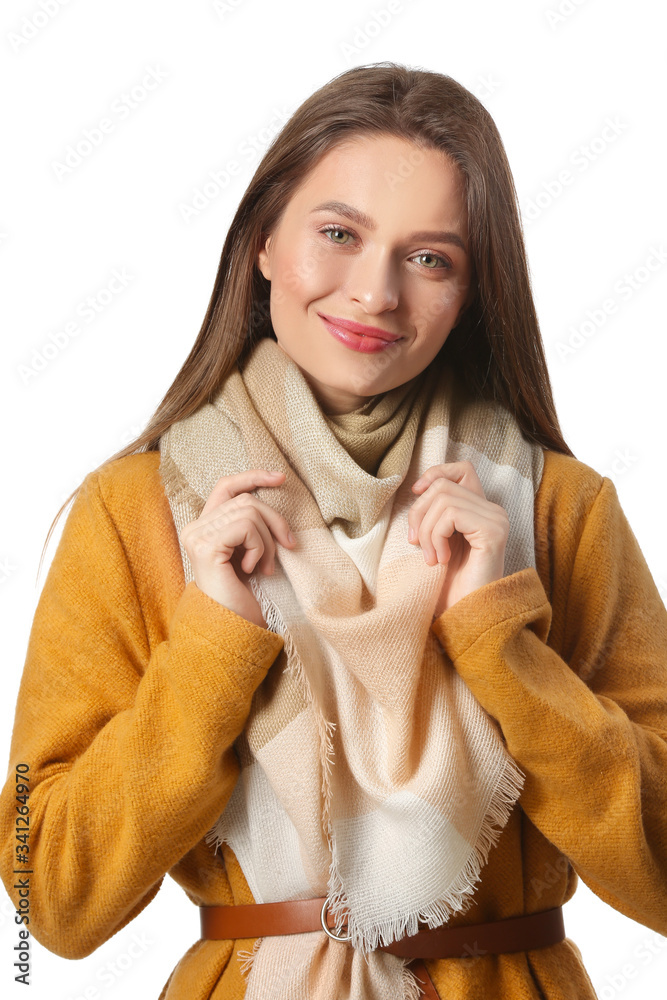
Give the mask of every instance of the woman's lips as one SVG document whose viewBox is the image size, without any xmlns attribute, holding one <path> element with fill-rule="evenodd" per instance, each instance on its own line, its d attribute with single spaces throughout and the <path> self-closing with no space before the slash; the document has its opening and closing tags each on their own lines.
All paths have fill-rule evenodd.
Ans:
<svg viewBox="0 0 667 1000">
<path fill-rule="evenodd" d="M 366 336 L 372 336 L 383 340 L 392 342 L 401 339 L 401 335 L 394 334 L 390 332 L 385 331 L 380 328 L 335 316 L 319 313 L 321 317 L 338 328 Z"/>
<path fill-rule="evenodd" d="M 390 340 L 381 339 L 379 335 L 371 334 L 364 335 L 353 331 L 347 325 L 343 326 L 341 322 L 318 313 L 329 333 L 350 348 L 363 353 L 374 353 L 384 350 L 403 338 L 399 337 Z M 382 334 L 389 337 L 394 335 Z"/>
</svg>

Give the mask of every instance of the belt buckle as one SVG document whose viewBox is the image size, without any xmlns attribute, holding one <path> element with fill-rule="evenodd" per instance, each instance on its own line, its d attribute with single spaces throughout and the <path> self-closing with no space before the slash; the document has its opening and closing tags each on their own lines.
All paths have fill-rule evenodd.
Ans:
<svg viewBox="0 0 667 1000">
<path fill-rule="evenodd" d="M 322 927 L 325 932 L 332 940 L 340 942 L 347 942 L 351 940 L 351 936 L 349 932 L 344 936 L 336 934 L 328 925 L 327 920 L 327 915 L 329 903 L 329 898 L 327 897 L 324 901 L 321 912 L 321 921 Z"/>
</svg>

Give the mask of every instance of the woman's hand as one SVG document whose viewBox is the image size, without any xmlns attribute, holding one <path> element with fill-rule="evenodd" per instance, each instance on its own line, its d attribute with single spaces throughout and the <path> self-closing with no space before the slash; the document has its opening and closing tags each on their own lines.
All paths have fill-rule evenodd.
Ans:
<svg viewBox="0 0 667 1000">
<path fill-rule="evenodd" d="M 431 466 L 411 488 L 420 495 L 408 514 L 409 541 L 422 547 L 427 565 L 447 564 L 448 570 L 435 610 L 436 617 L 468 594 L 490 582 L 503 577 L 505 550 L 509 533 L 509 518 L 503 507 L 487 500 L 473 465 L 468 460 Z"/>
<path fill-rule="evenodd" d="M 211 492 L 199 517 L 185 526 L 179 536 L 192 565 L 195 582 L 199 589 L 226 607 L 260 627 L 267 628 L 259 605 L 248 583 L 250 575 L 258 565 L 265 574 L 271 575 L 275 567 L 275 538 L 284 546 L 291 547 L 296 544 L 285 518 L 249 492 L 257 486 L 269 487 L 283 485 L 285 473 L 272 474 L 260 468 L 220 478 Z"/>
</svg>

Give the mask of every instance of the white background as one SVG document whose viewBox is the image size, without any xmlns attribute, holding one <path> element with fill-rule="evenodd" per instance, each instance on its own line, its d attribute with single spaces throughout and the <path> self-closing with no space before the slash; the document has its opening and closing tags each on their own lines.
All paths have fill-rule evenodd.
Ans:
<svg viewBox="0 0 667 1000">
<path fill-rule="evenodd" d="M 203 321 L 227 227 L 267 143 L 286 117 L 313 91 L 347 67 L 387 59 L 450 74 L 478 95 L 493 115 L 505 142 L 522 206 L 534 290 L 561 426 L 575 457 L 611 477 L 661 593 L 667 595 L 667 536 L 664 505 L 665 285 L 666 268 L 653 253 L 667 251 L 665 199 L 665 93 L 662 10 L 651 0 L 578 0 L 442 3 L 413 0 L 323 4 L 253 0 L 178 3 L 173 0 L 5 1 L 0 16 L 2 174 L 0 220 L 3 470 L 0 570 L 3 655 L 0 750 L 7 761 L 15 701 L 34 609 L 64 518 L 36 582 L 39 556 L 49 525 L 61 503 L 85 474 L 137 435 L 181 366 Z M 134 922 L 85 959 L 73 962 L 51 954 L 32 939 L 32 999 L 157 997 L 174 964 L 199 935 L 198 912 L 168 877 L 155 900 Z M 601 999 L 656 1000 L 665 996 L 667 940 L 602 903 L 582 882 L 565 911 L 566 931 L 579 948 Z M 13 981 L 14 910 L 3 889 L 0 901 L 0 992 L 11 998 L 25 995 Z M 115 127 L 81 163 L 58 179 L 54 165 L 106 116 Z M 243 165 L 226 186 L 208 187 L 204 207 L 187 222 L 182 208 L 233 159 Z M 125 272 L 129 283 L 87 323 L 76 310 L 89 295 L 101 304 L 114 269 Z M 39 369 L 38 357 L 54 335 L 76 320 L 80 331 Z M 119 104 L 151 72 L 153 89 L 122 115 Z M 568 168 L 573 182 L 558 192 L 557 175 Z M 649 961 L 636 950 L 646 940 L 655 950 Z M 562 353 L 582 324 L 578 346 Z M 605 299 L 617 308 L 605 316 Z"/>
</svg>

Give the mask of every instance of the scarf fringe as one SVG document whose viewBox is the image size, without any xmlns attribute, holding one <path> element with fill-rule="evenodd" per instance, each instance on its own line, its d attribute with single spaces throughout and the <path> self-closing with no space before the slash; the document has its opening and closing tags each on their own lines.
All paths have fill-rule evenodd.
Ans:
<svg viewBox="0 0 667 1000">
<path fill-rule="evenodd" d="M 263 940 L 262 938 L 257 938 L 253 947 L 251 950 L 239 950 L 237 953 L 237 958 L 240 964 L 240 971 L 242 976 L 247 980 L 249 974 L 254 960 L 261 945 Z"/>
<path fill-rule="evenodd" d="M 269 629 L 282 636 L 287 660 L 286 671 L 300 686 L 313 712 L 317 726 L 321 752 L 320 757 L 322 769 L 323 825 L 330 849 L 333 853 L 333 836 L 330 809 L 332 796 L 331 789 L 331 771 L 334 761 L 333 735 L 336 727 L 335 723 L 325 719 L 315 699 L 302 661 L 294 644 L 293 639 L 275 605 L 263 592 L 254 575 L 249 578 L 250 587 L 260 606 L 261 611 Z"/>
<path fill-rule="evenodd" d="M 223 838 L 219 835 L 218 830 L 222 818 L 222 814 L 216 821 L 215 825 L 208 832 L 205 837 L 205 842 L 213 847 L 213 853 L 215 854 L 223 842 Z"/>
<path fill-rule="evenodd" d="M 402 970 L 402 1000 L 420 1000 L 422 993 L 422 989 L 407 961 Z"/>
<path fill-rule="evenodd" d="M 170 454 L 162 451 L 159 470 L 166 495 L 170 502 L 189 505 L 196 511 L 196 516 L 199 516 L 206 502 L 192 487 Z"/>
<path fill-rule="evenodd" d="M 249 584 L 256 599 L 268 628 L 283 637 L 287 661 L 286 671 L 301 687 L 309 704 L 312 708 L 317 725 L 320 744 L 322 772 L 323 822 L 330 850 L 333 851 L 332 829 L 330 812 L 331 796 L 331 769 L 334 761 L 333 734 L 336 728 L 335 723 L 326 720 L 319 709 L 313 695 L 306 673 L 291 636 L 276 606 L 264 593 L 253 574 L 249 579 Z M 225 840 L 219 831 L 223 820 L 224 810 L 205 838 L 206 843 L 213 846 L 214 854 Z M 176 475 L 179 471 L 175 465 L 168 474 L 175 476 L 172 481 L 176 481 Z"/>
<path fill-rule="evenodd" d="M 404 936 L 412 936 L 418 932 L 420 921 L 432 929 L 447 923 L 454 912 L 465 913 L 474 901 L 474 887 L 480 880 L 480 872 L 486 863 L 491 849 L 497 842 L 523 787 L 525 776 L 513 758 L 508 756 L 480 831 L 477 844 L 473 847 L 466 863 L 444 897 L 421 909 L 380 922 L 365 931 L 346 911 L 348 905 L 338 866 L 337 855 L 334 849 L 330 870 L 329 911 L 334 915 L 337 934 L 341 932 L 346 919 L 351 945 L 363 954 L 376 949 L 381 945 L 388 945 Z"/>
</svg>

